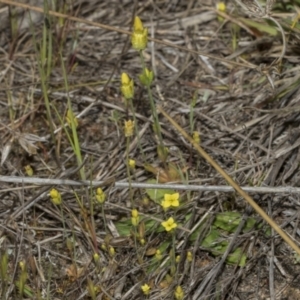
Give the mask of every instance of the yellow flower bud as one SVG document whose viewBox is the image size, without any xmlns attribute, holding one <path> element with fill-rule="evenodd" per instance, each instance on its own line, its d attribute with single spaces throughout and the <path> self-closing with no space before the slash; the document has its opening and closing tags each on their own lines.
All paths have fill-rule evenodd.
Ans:
<svg viewBox="0 0 300 300">
<path fill-rule="evenodd" d="M 132 209 L 131 213 L 133 218 L 134 216 L 135 218 L 139 216 L 138 210 L 136 209 Z"/>
<path fill-rule="evenodd" d="M 121 78 L 121 91 L 125 99 L 129 99 L 133 98 L 134 94 L 134 83 L 132 79 L 130 79 L 130 78 L 126 73 L 122 73 Z"/>
<path fill-rule="evenodd" d="M 30 165 L 26 165 L 25 167 L 25 171 L 27 175 L 31 177 L 33 174 L 33 170 L 31 166 Z"/>
<path fill-rule="evenodd" d="M 136 164 L 135 160 L 131 159 L 129 159 L 128 164 L 131 169 L 134 169 L 136 165 Z"/>
<path fill-rule="evenodd" d="M 223 2 L 218 2 L 216 5 L 216 9 L 219 11 L 224 12 L 226 11 L 226 4 Z"/>
<path fill-rule="evenodd" d="M 62 203 L 61 194 L 55 189 L 51 189 L 50 193 L 50 197 L 53 204 L 56 205 L 60 205 Z"/>
<path fill-rule="evenodd" d="M 143 73 L 139 75 L 139 78 L 141 82 L 144 86 L 150 86 L 153 81 L 154 77 L 154 73 L 146 68 L 144 68 L 143 71 Z"/>
<path fill-rule="evenodd" d="M 142 292 L 143 290 L 144 295 L 147 295 L 145 296 L 149 295 L 151 287 L 150 289 L 150 286 L 147 284 L 143 284 L 145 285 L 141 286 Z"/>
<path fill-rule="evenodd" d="M 216 7 L 217 11 L 224 12 L 226 11 L 226 4 L 223 2 L 218 2 L 216 5 Z M 224 20 L 224 18 L 220 16 L 218 16 L 218 20 L 219 22 L 223 22 Z"/>
<path fill-rule="evenodd" d="M 200 144 L 200 140 L 201 141 L 199 132 L 195 131 L 194 130 L 193 135 L 192 137 L 194 141 L 198 144 Z"/>
<path fill-rule="evenodd" d="M 66 120 L 70 128 L 72 125 L 72 120 L 74 123 L 76 129 L 78 125 L 78 120 L 74 115 L 73 111 L 69 109 L 68 109 L 66 117 Z"/>
<path fill-rule="evenodd" d="M 131 218 L 132 225 L 136 227 L 137 225 L 138 227 L 139 221 L 139 217 L 136 218 L 134 217 Z"/>
<path fill-rule="evenodd" d="M 94 253 L 93 258 L 96 263 L 99 261 L 100 257 L 98 253 Z"/>
<path fill-rule="evenodd" d="M 182 286 L 177 286 L 175 290 L 174 295 L 176 300 L 182 300 L 184 297 L 184 293 L 181 287 Z"/>
<path fill-rule="evenodd" d="M 193 255 L 191 251 L 188 251 L 187 254 L 187 258 L 188 262 L 192 262 L 193 259 Z"/>
<path fill-rule="evenodd" d="M 112 257 L 116 256 L 115 255 L 115 250 L 111 245 L 109 248 L 109 255 Z"/>
<path fill-rule="evenodd" d="M 132 216 L 131 221 L 133 226 L 136 226 L 134 227 L 138 226 L 139 222 L 139 214 L 137 210 L 138 209 L 133 209 L 131 212 Z"/>
<path fill-rule="evenodd" d="M 106 196 L 104 192 L 101 188 L 98 188 L 96 192 L 96 198 L 97 202 L 100 202 L 98 203 L 103 204 L 105 202 Z"/>
<path fill-rule="evenodd" d="M 137 50 L 143 50 L 146 48 L 148 39 L 148 29 L 144 27 L 139 17 L 136 16 L 134 20 L 133 32 L 132 35 L 131 40 L 133 48 Z"/>
<path fill-rule="evenodd" d="M 129 137 L 133 135 L 134 125 L 134 121 L 130 120 L 126 121 L 124 123 L 124 129 L 125 137 Z"/>
</svg>

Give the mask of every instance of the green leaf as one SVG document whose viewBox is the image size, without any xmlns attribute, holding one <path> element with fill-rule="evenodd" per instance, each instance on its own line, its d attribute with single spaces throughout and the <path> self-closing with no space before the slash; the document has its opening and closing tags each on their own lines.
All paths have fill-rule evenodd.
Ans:
<svg viewBox="0 0 300 300">
<path fill-rule="evenodd" d="M 241 214 L 237 212 L 236 212 L 228 211 L 230 212 L 226 212 L 218 213 L 213 223 L 214 226 L 222 229 L 230 233 L 235 232 L 241 220 Z M 243 232 L 247 232 L 251 230 L 254 226 L 256 222 L 257 221 L 253 218 L 248 218 L 245 225 L 243 229 Z"/>
<path fill-rule="evenodd" d="M 210 232 L 205 238 L 202 242 L 201 245 L 202 247 L 210 249 L 210 248 L 214 248 L 216 246 L 217 240 L 218 240 L 220 236 L 218 231 L 219 230 L 212 228 Z"/>
<path fill-rule="evenodd" d="M 259 23 L 249 19 L 244 18 L 240 18 L 238 19 L 247 25 L 254 28 L 258 29 L 259 31 L 267 33 L 273 36 L 275 36 L 277 35 L 277 31 L 276 27 L 274 27 L 270 25 Z"/>
<path fill-rule="evenodd" d="M 247 256 L 243 253 L 241 248 L 237 248 L 233 253 L 229 254 L 226 261 L 227 263 L 237 265 L 241 267 L 244 267 L 246 263 Z"/>
<path fill-rule="evenodd" d="M 124 219 L 115 223 L 115 225 L 117 229 L 120 236 L 124 237 L 129 236 L 131 235 L 131 231 L 132 227 L 131 219 Z"/>
<path fill-rule="evenodd" d="M 156 203 L 160 205 L 161 205 L 161 201 L 163 200 L 165 194 L 173 194 L 176 192 L 172 189 L 146 189 L 146 192 L 147 194 L 150 198 L 152 200 Z M 146 182 L 151 184 L 155 184 L 158 182 L 154 179 L 151 179 L 146 181 Z"/>
</svg>

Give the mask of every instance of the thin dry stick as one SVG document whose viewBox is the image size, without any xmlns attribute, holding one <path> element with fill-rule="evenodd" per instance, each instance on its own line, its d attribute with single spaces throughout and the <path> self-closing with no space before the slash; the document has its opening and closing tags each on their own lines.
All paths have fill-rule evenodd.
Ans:
<svg viewBox="0 0 300 300">
<path fill-rule="evenodd" d="M 157 108 L 159 112 L 161 112 L 164 116 L 182 135 L 182 136 L 192 144 L 201 156 L 205 158 L 208 163 L 215 168 L 217 172 L 221 174 L 226 181 L 243 197 L 260 216 L 274 229 L 291 248 L 295 250 L 298 255 L 300 255 L 300 249 L 292 239 L 277 225 L 249 195 L 227 174 L 225 170 L 220 167 L 217 162 L 216 162 L 206 153 L 204 149 L 197 144 L 184 130 L 180 125 L 175 122 L 162 108 L 163 107 L 158 106 Z"/>
</svg>

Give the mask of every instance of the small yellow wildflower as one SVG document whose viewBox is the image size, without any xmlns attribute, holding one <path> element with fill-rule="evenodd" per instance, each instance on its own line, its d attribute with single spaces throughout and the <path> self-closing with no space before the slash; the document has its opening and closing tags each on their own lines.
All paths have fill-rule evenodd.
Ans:
<svg viewBox="0 0 300 300">
<path fill-rule="evenodd" d="M 200 140 L 201 141 L 199 132 L 195 131 L 194 130 L 192 137 L 194 141 L 198 144 L 200 144 Z"/>
<path fill-rule="evenodd" d="M 178 207 L 179 205 L 179 193 L 175 193 L 173 194 L 164 194 L 164 199 L 161 204 L 164 209 L 166 209 L 172 206 L 174 207 Z"/>
<path fill-rule="evenodd" d="M 141 245 L 145 245 L 146 242 L 144 238 L 142 238 L 141 240 L 140 238 L 140 243 Z"/>
<path fill-rule="evenodd" d="M 27 175 L 31 177 L 32 175 L 33 177 L 33 170 L 31 166 L 30 165 L 26 165 L 25 167 L 25 171 Z"/>
<path fill-rule="evenodd" d="M 218 2 L 216 5 L 216 7 L 217 11 L 221 12 L 225 12 L 226 10 L 226 4 L 223 2 Z M 220 22 L 224 21 L 224 18 L 220 16 L 218 16 L 218 21 Z"/>
<path fill-rule="evenodd" d="M 188 262 L 192 262 L 193 259 L 193 255 L 191 251 L 188 251 L 187 254 L 187 258 Z"/>
<path fill-rule="evenodd" d="M 138 209 L 133 209 L 131 212 L 132 216 L 131 221 L 133 226 L 137 226 L 139 222 L 139 214 L 137 210 Z"/>
<path fill-rule="evenodd" d="M 57 190 L 53 188 L 54 189 L 51 189 L 50 193 L 50 197 L 53 204 L 56 205 L 60 205 L 62 203 L 61 194 Z"/>
<path fill-rule="evenodd" d="M 132 79 L 125 73 L 122 73 L 121 76 L 121 91 L 125 99 L 128 99 L 126 100 L 133 98 L 134 94 L 134 83 Z"/>
<path fill-rule="evenodd" d="M 72 119 L 73 121 L 76 129 L 78 125 L 78 120 L 74 115 L 73 111 L 69 109 L 68 109 L 66 117 L 66 120 L 70 128 L 71 126 L 72 128 Z"/>
<path fill-rule="evenodd" d="M 182 300 L 184 297 L 184 293 L 181 287 L 182 286 L 177 286 L 175 290 L 174 295 L 176 300 Z"/>
<path fill-rule="evenodd" d="M 134 123 L 134 121 L 130 120 L 126 121 L 124 123 L 124 129 L 125 137 L 129 137 L 133 135 Z"/>
<path fill-rule="evenodd" d="M 131 159 L 129 159 L 128 164 L 131 169 L 135 169 L 136 164 L 135 160 Z"/>
<path fill-rule="evenodd" d="M 116 256 L 115 255 L 115 250 L 111 245 L 109 248 L 109 255 L 112 257 Z"/>
<path fill-rule="evenodd" d="M 146 295 L 146 296 L 150 294 L 150 290 L 151 290 L 150 286 L 147 284 L 145 284 L 141 286 L 142 292 L 143 290 L 144 295 Z"/>
<path fill-rule="evenodd" d="M 26 265 L 27 264 L 23 261 L 20 261 L 19 264 L 20 269 L 23 271 L 25 271 Z"/>
<path fill-rule="evenodd" d="M 105 202 L 106 196 L 104 192 L 101 188 L 97 188 L 96 192 L 96 196 L 95 196 L 98 203 L 103 204 Z"/>
<path fill-rule="evenodd" d="M 171 230 L 176 228 L 177 226 L 177 225 L 173 218 L 171 216 L 168 220 L 161 223 L 163 227 L 164 227 L 166 231 L 171 231 Z"/>
<path fill-rule="evenodd" d="M 150 69 L 144 68 L 142 74 L 139 75 L 139 78 L 141 82 L 144 86 L 150 86 L 153 81 L 154 77 L 154 75 L 153 71 L 148 70 Z"/>
<path fill-rule="evenodd" d="M 132 37 L 131 36 L 132 47 L 137 50 L 143 50 L 146 48 L 148 39 L 148 29 L 146 28 L 144 28 L 143 24 L 139 17 L 136 16 L 134 20 L 134 23 Z"/>
<path fill-rule="evenodd" d="M 100 257 L 98 253 L 94 253 L 93 258 L 96 263 L 99 261 Z"/>
<path fill-rule="evenodd" d="M 131 216 L 137 218 L 139 215 L 138 210 L 136 209 L 132 209 L 131 214 L 133 215 Z"/>
<path fill-rule="evenodd" d="M 216 9 L 219 11 L 224 12 L 226 11 L 226 4 L 223 2 L 218 2 L 216 5 Z"/>
<path fill-rule="evenodd" d="M 177 255 L 175 259 L 175 262 L 178 263 L 180 262 L 180 257 L 181 259 L 180 255 Z"/>
</svg>

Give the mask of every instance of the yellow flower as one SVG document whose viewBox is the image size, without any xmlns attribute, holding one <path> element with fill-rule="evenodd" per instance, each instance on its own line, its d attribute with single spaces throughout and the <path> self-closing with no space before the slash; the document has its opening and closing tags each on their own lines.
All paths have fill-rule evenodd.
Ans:
<svg viewBox="0 0 300 300">
<path fill-rule="evenodd" d="M 140 240 L 140 244 L 143 245 L 146 243 L 145 239 L 143 238 L 141 239 Z"/>
<path fill-rule="evenodd" d="M 76 129 L 78 125 L 78 120 L 74 115 L 73 111 L 69 109 L 68 109 L 66 117 L 66 120 L 70 128 L 71 126 L 72 128 L 72 120 L 74 123 Z"/>
<path fill-rule="evenodd" d="M 136 165 L 136 164 L 135 160 L 131 159 L 129 159 L 128 164 L 131 169 L 134 169 Z"/>
<path fill-rule="evenodd" d="M 146 48 L 148 39 L 148 29 L 146 28 L 144 28 L 143 24 L 140 19 L 140 18 L 136 16 L 134 20 L 134 23 L 132 37 L 131 36 L 132 47 L 137 50 L 143 50 Z"/>
<path fill-rule="evenodd" d="M 181 287 L 182 286 L 177 286 L 175 290 L 174 295 L 176 300 L 182 300 L 184 297 L 184 293 Z"/>
<path fill-rule="evenodd" d="M 124 123 L 124 129 L 125 137 L 129 137 L 133 135 L 134 123 L 134 121 L 130 120 L 126 121 Z"/>
<path fill-rule="evenodd" d="M 141 82 L 144 86 L 150 86 L 153 81 L 154 77 L 154 73 L 146 68 L 144 68 L 142 74 L 139 75 L 139 78 Z"/>
<path fill-rule="evenodd" d="M 187 258 L 188 262 L 192 262 L 193 259 L 193 255 L 191 251 L 188 251 L 187 254 Z"/>
<path fill-rule="evenodd" d="M 137 209 L 133 209 L 131 212 L 132 216 L 131 221 L 133 226 L 137 226 L 139 222 L 139 215 Z"/>
<path fill-rule="evenodd" d="M 216 5 L 216 9 L 219 11 L 224 12 L 226 11 L 226 4 L 223 2 L 218 2 Z"/>
<path fill-rule="evenodd" d="M 132 217 L 136 218 L 140 215 L 139 214 L 137 209 L 132 209 L 131 213 L 132 215 Z"/>
<path fill-rule="evenodd" d="M 194 141 L 198 144 L 200 144 L 200 140 L 201 141 L 199 132 L 195 131 L 194 130 L 193 135 L 192 137 Z"/>
<path fill-rule="evenodd" d="M 164 227 L 166 231 L 171 231 L 171 230 L 176 228 L 177 226 L 177 225 L 173 218 L 171 216 L 168 220 L 161 223 L 163 227 Z"/>
<path fill-rule="evenodd" d="M 62 202 L 61 195 L 57 190 L 53 188 L 54 189 L 51 189 L 50 193 L 50 197 L 53 204 L 56 205 L 60 205 Z"/>
<path fill-rule="evenodd" d="M 93 258 L 96 263 L 99 261 L 100 257 L 98 253 L 94 253 Z"/>
<path fill-rule="evenodd" d="M 147 295 L 145 296 L 149 295 L 151 287 L 150 289 L 150 286 L 147 284 L 143 284 L 145 285 L 141 286 L 142 292 L 143 290 L 144 295 Z"/>
<path fill-rule="evenodd" d="M 134 83 L 132 79 L 125 73 L 122 73 L 121 78 L 121 91 L 125 99 L 129 99 L 133 98 L 134 92 Z"/>
<path fill-rule="evenodd" d="M 109 248 L 109 255 L 112 257 L 116 256 L 115 255 L 115 250 L 111 245 Z"/>
<path fill-rule="evenodd" d="M 175 260 L 177 264 L 178 263 L 180 262 L 180 255 L 177 255 Z"/>
<path fill-rule="evenodd" d="M 163 200 L 161 205 L 162 205 L 164 209 L 166 209 L 172 206 L 174 207 L 178 207 L 179 205 L 179 193 L 175 193 L 173 194 L 164 194 L 164 200 Z"/>
<path fill-rule="evenodd" d="M 33 174 L 33 170 L 31 166 L 30 165 L 26 165 L 25 167 L 25 171 L 27 175 L 31 177 Z"/>
<path fill-rule="evenodd" d="M 96 191 L 96 198 L 97 202 L 100 202 L 98 203 L 103 204 L 105 202 L 106 196 L 104 192 L 101 188 L 98 188 Z"/>
<path fill-rule="evenodd" d="M 225 12 L 226 10 L 226 4 L 223 2 L 218 2 L 216 5 L 216 7 L 217 11 L 221 12 Z M 220 16 L 218 16 L 218 20 L 219 22 L 223 22 L 224 20 L 224 18 Z"/>
</svg>

